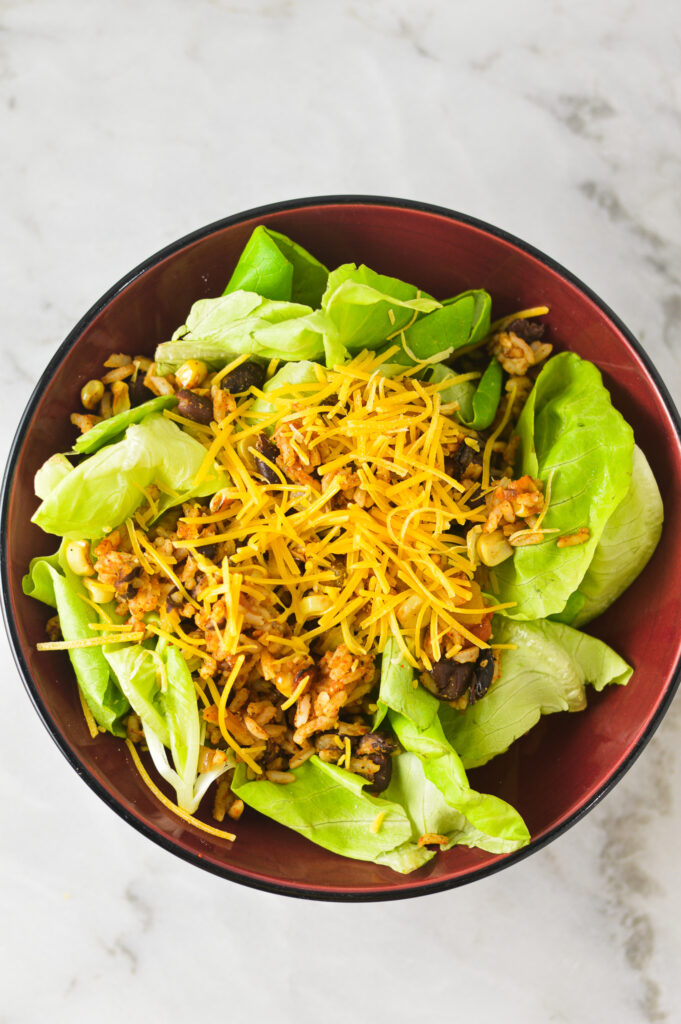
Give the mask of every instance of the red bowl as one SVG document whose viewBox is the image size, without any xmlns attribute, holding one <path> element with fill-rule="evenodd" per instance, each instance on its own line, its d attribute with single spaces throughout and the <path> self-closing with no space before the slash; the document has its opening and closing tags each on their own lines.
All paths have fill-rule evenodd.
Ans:
<svg viewBox="0 0 681 1024">
<path fill-rule="evenodd" d="M 219 294 L 253 228 L 261 222 L 293 237 L 330 266 L 351 260 L 412 282 L 441 298 L 473 287 L 484 287 L 493 295 L 495 316 L 546 303 L 552 339 L 598 364 L 615 404 L 633 427 L 663 492 L 667 525 L 679 520 L 681 505 L 681 422 L 667 391 L 641 347 L 608 307 L 580 281 L 538 250 L 496 228 L 445 209 L 393 199 L 342 196 L 294 201 L 251 210 L 205 227 L 162 250 L 124 277 L 85 315 L 62 344 L 39 381 L 19 425 L 6 472 L 2 500 L 1 562 L 4 614 L 16 662 L 32 702 L 54 740 L 81 777 L 122 818 L 169 851 L 213 873 L 250 886 L 308 898 L 349 901 L 392 899 L 434 892 L 478 879 L 528 856 L 573 825 L 622 777 L 651 737 L 669 705 L 680 678 L 681 634 L 681 536 L 667 526 L 656 554 L 635 585 L 593 624 L 593 633 L 611 645 L 637 670 L 628 686 L 593 695 L 586 713 L 549 716 L 504 756 L 471 773 L 472 786 L 508 799 L 523 815 L 533 836 L 530 846 L 507 857 L 456 847 L 409 876 L 336 856 L 250 810 L 238 824 L 238 840 L 231 845 L 213 838 L 171 815 L 144 787 L 121 741 L 105 735 L 92 741 L 84 722 L 70 666 L 64 654 L 35 653 L 50 612 L 22 594 L 21 579 L 32 556 L 51 552 L 56 543 L 28 521 L 35 507 L 32 476 L 49 454 L 71 447 L 74 432 L 68 421 L 84 381 L 100 375 L 102 361 L 113 351 L 150 352 L 182 322 L 193 300 Z"/>
</svg>

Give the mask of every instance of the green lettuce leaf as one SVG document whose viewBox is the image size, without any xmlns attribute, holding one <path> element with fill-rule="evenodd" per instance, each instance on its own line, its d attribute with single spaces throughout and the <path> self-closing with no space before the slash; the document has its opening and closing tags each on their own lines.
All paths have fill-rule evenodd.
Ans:
<svg viewBox="0 0 681 1024">
<path fill-rule="evenodd" d="M 59 554 L 45 558 L 33 559 L 28 574 L 23 581 L 24 593 L 57 609 L 62 635 L 65 640 L 90 639 L 95 635 L 88 625 L 93 621 L 93 612 L 82 598 L 87 596 L 80 579 L 69 571 L 65 576 L 59 570 Z M 69 650 L 68 654 L 80 689 L 97 724 L 117 736 L 126 735 L 122 720 L 130 709 L 128 701 L 113 680 L 101 646 Z"/>
<path fill-rule="evenodd" d="M 498 408 L 502 391 L 503 373 L 501 365 L 496 358 L 493 358 L 487 367 L 473 395 L 472 402 L 472 414 L 469 419 L 464 418 L 460 409 L 458 417 L 463 424 L 471 429 L 484 430 L 491 426 Z"/>
<path fill-rule="evenodd" d="M 408 871 L 424 862 L 424 858 L 413 858 L 402 848 L 412 840 L 412 827 L 404 809 L 399 804 L 363 792 L 368 781 L 335 765 L 322 762 L 315 755 L 294 771 L 296 781 L 285 786 L 265 780 L 249 782 L 243 764 L 236 769 L 232 789 L 246 804 L 333 852 L 356 859 L 372 861 L 400 850 L 395 862 L 402 861 Z M 380 828 L 374 833 L 372 826 L 380 812 L 386 813 Z"/>
<path fill-rule="evenodd" d="M 530 838 L 526 825 L 516 810 L 498 797 L 478 793 L 470 788 L 461 759 L 446 736 L 437 718 L 425 731 L 408 719 L 391 711 L 390 721 L 401 745 L 407 753 L 415 756 L 418 765 L 412 760 L 404 761 L 404 754 L 398 756 L 394 766 L 395 778 L 386 791 L 387 796 L 402 803 L 413 822 L 416 834 L 435 832 L 448 836 L 448 843 L 441 848 L 447 849 L 454 845 L 477 847 L 495 853 L 508 853 L 526 845 Z"/>
<path fill-rule="evenodd" d="M 111 645 L 104 648 L 104 654 L 135 712 L 141 720 L 150 755 L 159 774 L 175 789 L 179 807 L 193 814 L 213 782 L 228 770 L 236 766 L 236 760 L 230 750 L 225 764 L 204 773 L 199 773 L 199 759 L 202 730 L 193 680 L 185 659 L 176 647 L 159 640 L 156 647 Z M 168 757 L 167 748 L 172 753 L 172 766 Z"/>
<path fill-rule="evenodd" d="M 48 458 L 34 476 L 34 489 L 36 496 L 42 499 L 46 498 L 52 491 L 73 469 L 72 465 L 64 454 L 58 453 Z"/>
<path fill-rule="evenodd" d="M 398 643 L 393 637 L 388 637 L 382 656 L 378 701 L 378 706 L 373 725 L 374 730 L 381 723 L 389 709 L 409 719 L 421 730 L 427 729 L 437 717 L 440 701 L 418 684 L 412 667 L 403 655 Z"/>
<path fill-rule="evenodd" d="M 224 485 L 225 479 L 215 470 L 206 477 L 198 487 L 194 487 L 194 480 L 206 454 L 206 448 L 161 414 L 156 413 L 146 417 L 143 422 L 129 426 L 124 440 L 105 446 L 70 472 L 41 503 L 31 520 L 46 532 L 73 539 L 97 539 L 119 525 L 132 514 L 144 499 L 142 490 L 157 482 L 178 494 L 177 500 L 166 495 L 160 495 L 158 508 L 162 511 L 189 498 L 211 494 Z"/>
<path fill-rule="evenodd" d="M 169 729 L 170 747 L 177 772 L 187 786 L 193 786 L 198 771 L 198 767 L 201 727 L 195 686 L 183 655 L 176 647 L 169 645 L 165 653 L 167 676 L 167 692 L 162 695 Z"/>
<path fill-rule="evenodd" d="M 472 290 L 446 300 L 440 307 L 417 319 L 405 332 L 403 337 L 397 336 L 392 344 L 400 344 L 401 351 L 390 357 L 393 361 L 410 365 L 416 361 L 425 360 L 442 353 L 452 354 L 463 349 L 469 349 L 484 339 L 489 332 L 491 307 L 491 298 L 485 290 Z"/>
<path fill-rule="evenodd" d="M 79 437 L 74 444 L 73 451 L 82 454 L 92 454 L 108 443 L 119 440 L 130 425 L 139 423 L 149 415 L 177 405 L 178 401 L 177 397 L 173 395 L 157 397 L 121 413 L 101 421 Z"/>
<path fill-rule="evenodd" d="M 342 344 L 349 353 L 378 348 L 391 335 L 405 327 L 416 313 L 426 313 L 439 308 L 441 304 L 422 293 L 414 286 L 393 278 L 380 275 L 363 265 L 345 264 L 330 273 L 322 302 L 324 330 L 331 351 L 339 351 L 332 346 Z"/>
<path fill-rule="evenodd" d="M 559 619 L 577 627 L 587 623 L 603 612 L 629 587 L 646 565 L 658 544 L 661 535 L 664 513 L 660 492 L 650 467 L 642 451 L 636 445 L 634 449 L 631 485 L 627 494 L 608 520 L 586 574 L 571 599 L 575 611 L 571 615 L 567 605 Z"/>
<path fill-rule="evenodd" d="M 56 600 L 54 589 L 52 570 L 59 572 L 60 568 L 59 551 L 53 555 L 35 557 L 30 561 L 28 573 L 22 578 L 22 587 L 24 594 L 50 606 L 56 609 Z M 90 630 L 89 635 L 93 635 Z"/>
<path fill-rule="evenodd" d="M 324 354 L 323 329 L 319 322 L 319 314 L 304 304 L 267 299 L 253 292 L 235 291 L 221 297 L 199 300 L 192 305 L 186 324 L 175 332 L 174 340 L 160 344 L 155 353 L 159 373 L 168 373 L 188 359 L 200 359 L 213 368 L 221 368 L 231 360 L 244 353 L 265 360 L 279 358 L 289 361 L 322 358 Z"/>
<path fill-rule="evenodd" d="M 328 270 L 306 250 L 281 233 L 260 225 L 253 232 L 224 291 L 224 295 L 238 290 L 256 293 L 268 299 L 291 301 L 313 307 L 318 307 L 327 282 Z"/>
<path fill-rule="evenodd" d="M 457 380 L 458 374 L 448 366 L 441 364 L 436 364 L 429 368 L 426 374 L 426 379 L 431 383 L 443 383 L 449 380 L 454 381 L 448 387 L 439 392 L 442 404 L 458 402 L 459 408 L 455 415 L 460 422 L 470 421 L 475 416 L 473 402 L 476 391 L 475 381 L 463 381 Z"/>
<path fill-rule="evenodd" d="M 158 679 L 159 671 L 158 660 L 161 656 L 154 651 L 139 644 L 127 645 L 111 645 L 103 648 L 103 654 L 125 696 L 145 727 L 157 735 L 165 747 L 170 747 L 170 735 Z"/>
<path fill-rule="evenodd" d="M 517 602 L 506 614 L 515 619 L 537 619 L 561 612 L 585 576 L 608 520 L 628 491 L 631 481 L 634 440 L 632 430 L 612 404 L 597 367 L 573 353 L 563 353 L 549 360 L 539 375 L 521 415 L 517 428 L 521 439 L 517 471 L 547 482 L 553 471 L 550 508 L 542 524 L 548 529 L 557 528 L 562 533 L 574 533 L 581 527 L 589 527 L 590 539 L 583 544 L 559 549 L 551 533 L 541 544 L 517 548 L 513 557 L 491 571 L 492 589 L 499 602 Z"/>
<path fill-rule="evenodd" d="M 447 738 L 458 752 L 466 768 L 477 767 L 506 751 L 513 742 L 532 728 L 542 715 L 563 711 L 581 711 L 586 705 L 585 687 L 588 682 L 598 691 L 610 684 L 625 685 L 632 674 L 632 668 L 603 642 L 563 624 L 547 621 L 517 622 L 498 615 L 494 619 L 494 639 L 496 643 L 516 644 L 518 649 L 501 651 L 500 675 L 483 699 L 461 712 L 441 704 L 439 717 Z"/>
</svg>

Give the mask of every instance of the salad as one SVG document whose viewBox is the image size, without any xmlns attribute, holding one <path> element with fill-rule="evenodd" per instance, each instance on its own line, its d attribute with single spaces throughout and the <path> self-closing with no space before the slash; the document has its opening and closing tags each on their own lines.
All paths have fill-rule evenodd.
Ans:
<svg viewBox="0 0 681 1024">
<path fill-rule="evenodd" d="M 413 285 L 349 263 L 330 270 L 286 236 L 259 225 L 248 242 L 222 295 L 194 302 L 183 325 L 149 357 L 116 352 L 106 361 L 102 378 L 85 383 L 73 422 L 81 432 L 71 452 L 52 455 L 36 474 L 34 523 L 61 540 L 54 556 L 33 558 L 24 581 L 25 593 L 54 608 L 41 649 L 68 651 L 89 731 L 122 737 L 145 783 L 172 812 L 228 842 L 238 838 L 223 825 L 257 810 L 333 852 L 408 873 L 455 844 L 508 853 L 530 842 L 528 828 L 512 805 L 471 789 L 466 772 L 501 754 L 548 713 L 583 710 L 588 686 L 626 685 L 633 671 L 609 646 L 579 630 L 615 601 L 647 563 L 660 537 L 664 510 L 653 473 L 594 365 L 568 350 L 555 355 L 540 306 L 492 321 L 490 296 L 481 288 L 439 301 Z"/>
</svg>

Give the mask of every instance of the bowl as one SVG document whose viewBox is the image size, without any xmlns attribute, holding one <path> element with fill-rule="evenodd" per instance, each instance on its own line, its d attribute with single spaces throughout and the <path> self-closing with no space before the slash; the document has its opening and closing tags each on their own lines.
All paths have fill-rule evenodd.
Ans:
<svg viewBox="0 0 681 1024">
<path fill-rule="evenodd" d="M 76 408 L 82 383 L 101 374 L 101 363 L 113 351 L 150 352 L 183 321 L 192 301 L 220 293 L 252 229 L 261 222 L 289 235 L 330 266 L 351 260 L 413 282 L 439 298 L 479 286 L 492 293 L 495 316 L 540 304 L 548 304 L 551 339 L 599 365 L 615 405 L 632 425 L 662 490 L 667 524 L 677 522 L 681 513 L 681 422 L 667 392 L 646 354 L 622 323 L 590 289 L 548 257 L 506 232 L 458 213 L 425 204 L 376 197 L 344 196 L 297 200 L 249 210 L 203 228 L 170 245 L 135 268 L 102 297 L 72 330 L 45 370 L 22 417 L 9 458 L 2 495 L 1 564 L 4 614 L 16 662 L 31 701 L 54 740 L 85 783 L 128 823 L 167 850 L 208 871 L 249 886 L 307 898 L 348 901 L 393 899 L 435 892 L 479 879 L 529 856 L 562 833 L 587 813 L 624 774 L 650 739 L 670 703 L 680 678 L 681 634 L 681 536 L 667 525 L 657 552 L 637 582 L 589 630 L 615 648 L 637 670 L 628 686 L 592 695 L 586 713 L 549 715 L 505 755 L 470 773 L 473 787 L 508 799 L 523 814 L 533 838 L 530 846 L 505 857 L 474 849 L 454 848 L 407 877 L 374 865 L 337 857 L 249 809 L 238 824 L 235 844 L 215 839 L 170 814 L 143 785 L 122 741 L 108 735 L 92 740 L 85 724 L 69 662 L 63 653 L 36 653 L 35 644 L 43 638 L 48 609 L 22 594 L 21 579 L 32 556 L 53 551 L 55 542 L 28 521 L 36 505 L 32 478 L 46 457 L 74 442 L 68 414 Z"/>
</svg>

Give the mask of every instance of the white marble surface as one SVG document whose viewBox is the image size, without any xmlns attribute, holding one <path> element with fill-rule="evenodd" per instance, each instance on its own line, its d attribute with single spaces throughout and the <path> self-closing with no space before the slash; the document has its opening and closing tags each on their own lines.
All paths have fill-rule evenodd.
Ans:
<svg viewBox="0 0 681 1024">
<path fill-rule="evenodd" d="M 157 248 L 197 226 L 253 205 L 303 195 L 356 192 L 405 196 L 447 205 L 497 223 L 543 248 L 591 284 L 643 340 L 677 400 L 681 394 L 681 207 L 681 37 L 676 0 L 523 0 L 482 3 L 312 0 L 145 0 L 4 0 L 0 5 L 2 368 L 1 436 L 4 451 L 39 372 L 73 323 L 114 280 Z M 544 1022 L 679 1021 L 681 799 L 678 794 L 681 703 L 676 702 L 644 755 L 614 792 L 568 835 L 516 867 L 466 889 L 392 905 L 343 906 L 308 904 L 250 891 L 209 876 L 161 851 L 119 821 L 74 775 L 31 711 L 2 637 L 0 836 L 0 1020 L 5 1024 L 215 1019 L 262 1021 L 461 1019 Z"/>
</svg>

